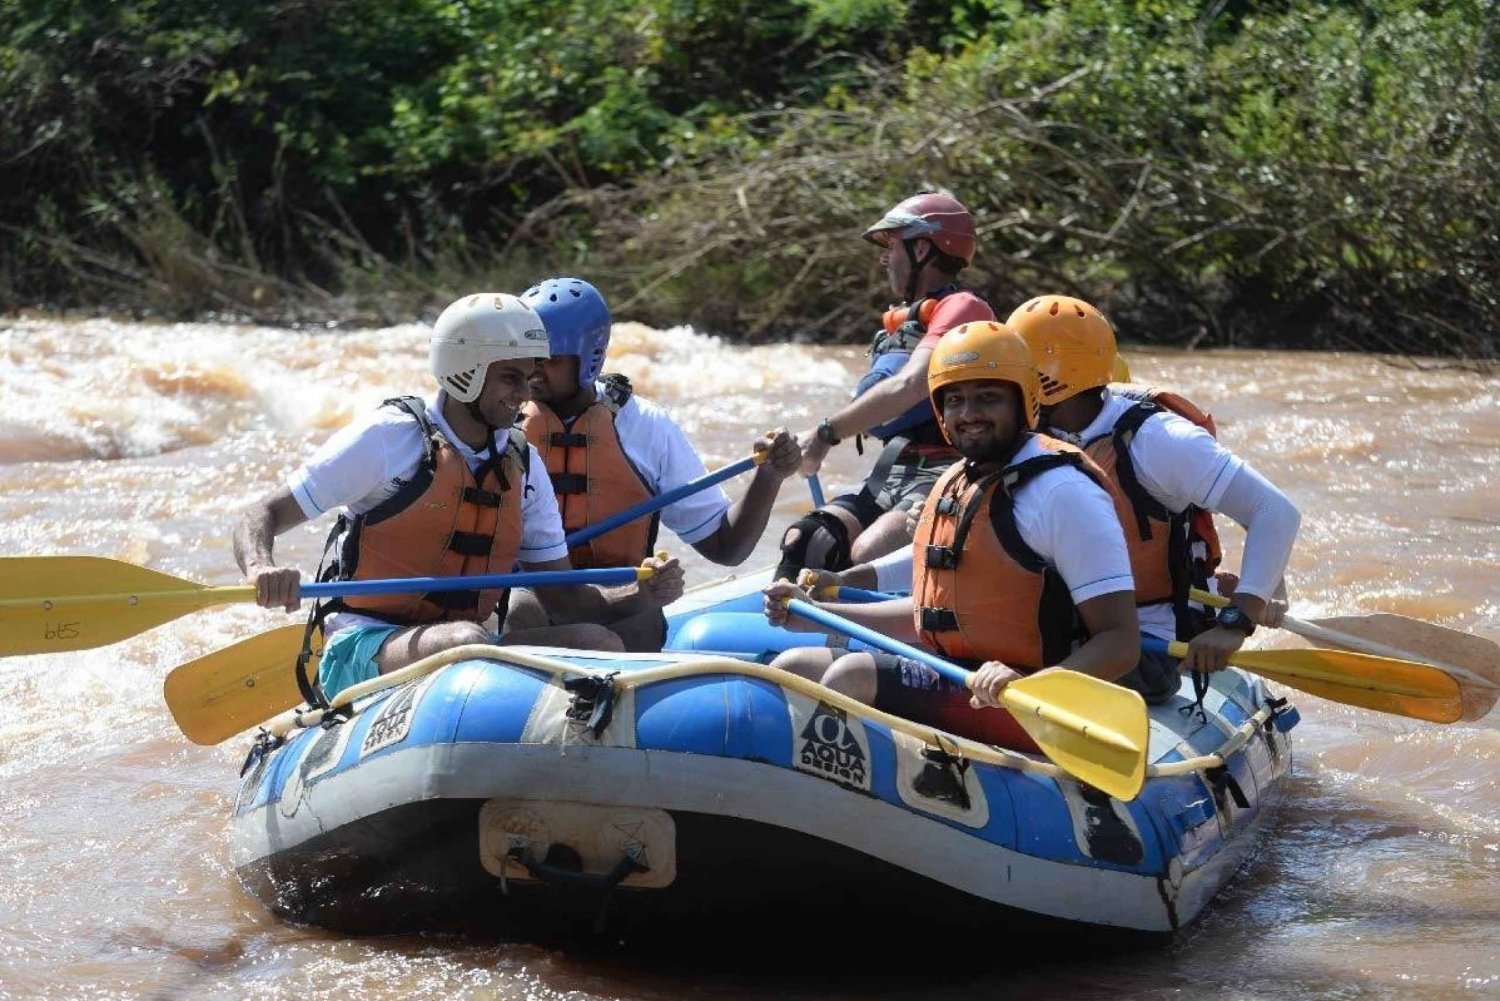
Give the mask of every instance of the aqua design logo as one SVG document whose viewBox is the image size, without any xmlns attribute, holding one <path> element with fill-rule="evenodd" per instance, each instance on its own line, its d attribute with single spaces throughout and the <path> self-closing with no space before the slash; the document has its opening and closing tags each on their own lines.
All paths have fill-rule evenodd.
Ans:
<svg viewBox="0 0 1500 1001">
<path fill-rule="evenodd" d="M 411 728 L 415 708 L 422 695 L 441 672 L 435 672 L 417 682 L 409 683 L 399 689 L 379 706 L 361 745 L 359 755 L 361 759 L 385 748 L 405 740 Z"/>
<path fill-rule="evenodd" d="M 788 693 L 788 700 L 793 720 L 793 766 L 798 770 L 813 773 L 840 784 L 866 791 L 871 789 L 871 762 L 868 738 L 861 720 L 851 717 L 842 709 Z"/>
</svg>

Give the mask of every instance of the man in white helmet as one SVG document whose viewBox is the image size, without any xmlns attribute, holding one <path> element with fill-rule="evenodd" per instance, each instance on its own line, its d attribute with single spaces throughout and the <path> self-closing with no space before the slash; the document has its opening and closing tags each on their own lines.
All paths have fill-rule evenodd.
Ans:
<svg viewBox="0 0 1500 1001">
<path fill-rule="evenodd" d="M 507 573 L 518 563 L 526 570 L 569 570 L 562 523 L 543 463 L 513 424 L 537 358 L 549 357 L 547 334 L 540 318 L 513 295 L 480 292 L 454 302 L 438 318 L 431 337 L 430 366 L 440 388 L 430 398 L 399 397 L 335 433 L 281 488 L 246 508 L 234 531 L 235 556 L 263 607 L 298 608 L 301 577 L 296 569 L 276 567 L 272 554 L 273 537 L 335 508 L 343 509 L 329 543 L 333 550 L 332 575 L 341 580 Z M 323 618 L 325 645 L 317 675 L 326 698 L 353 684 L 461 644 L 497 642 L 485 625 L 503 594 L 497 591 L 461 591 L 334 599 L 313 613 Z M 644 583 L 606 590 L 585 586 L 541 588 L 538 595 L 565 624 L 510 631 L 503 642 L 622 651 L 621 639 L 603 624 L 667 605 L 682 593 L 683 573 L 676 560 L 649 560 L 657 574 Z"/>
</svg>

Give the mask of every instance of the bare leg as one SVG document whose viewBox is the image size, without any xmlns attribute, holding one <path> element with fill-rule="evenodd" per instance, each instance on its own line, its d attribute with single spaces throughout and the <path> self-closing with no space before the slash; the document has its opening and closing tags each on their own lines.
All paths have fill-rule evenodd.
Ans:
<svg viewBox="0 0 1500 1001">
<path fill-rule="evenodd" d="M 516 630 L 546 627 L 552 625 L 551 618 L 537 597 L 534 591 L 528 588 L 518 588 L 510 590 L 502 637 Z"/>
<path fill-rule="evenodd" d="M 898 508 L 884 513 L 855 538 L 851 546 L 851 554 L 854 565 L 863 564 L 910 544 L 912 537 L 907 527 L 907 514 L 905 509 Z"/>
<path fill-rule="evenodd" d="M 593 623 L 555 623 L 532 589 L 521 588 L 511 590 L 500 644 L 505 645 L 523 644 L 566 647 L 613 652 L 635 649 L 620 627 L 629 619 L 605 626 Z"/>
<path fill-rule="evenodd" d="M 663 615 L 659 610 L 649 610 L 615 620 L 609 623 L 608 628 L 619 636 L 623 643 L 623 650 L 634 652 L 660 652 L 665 638 L 665 629 Z"/>
<path fill-rule="evenodd" d="M 573 623 L 569 624 L 521 628 L 508 631 L 500 640 L 501 645 L 531 645 L 564 647 L 611 652 L 623 652 L 626 648 L 620 636 L 610 628 L 592 623 Z"/>
<path fill-rule="evenodd" d="M 802 647 L 782 651 L 768 666 L 786 671 L 812 681 L 818 681 L 832 664 L 837 652 L 827 647 Z"/>
<path fill-rule="evenodd" d="M 876 693 L 876 675 L 874 659 L 869 653 L 847 653 L 834 661 L 822 678 L 823 685 L 865 704 L 873 704 Z"/>
<path fill-rule="evenodd" d="M 389 673 L 431 655 L 457 646 L 474 643 L 485 644 L 494 643 L 494 636 L 482 624 L 466 621 L 450 621 L 404 628 L 391 634 L 374 657 L 374 663 L 381 674 Z"/>
</svg>

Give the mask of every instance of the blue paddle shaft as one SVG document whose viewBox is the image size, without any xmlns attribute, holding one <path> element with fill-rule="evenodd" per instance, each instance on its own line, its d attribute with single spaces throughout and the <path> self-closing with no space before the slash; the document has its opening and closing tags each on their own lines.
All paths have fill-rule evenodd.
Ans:
<svg viewBox="0 0 1500 1001">
<path fill-rule="evenodd" d="M 306 584 L 301 587 L 301 596 L 313 598 L 481 589 L 490 588 L 584 584 L 612 585 L 637 582 L 637 567 L 555 571 L 539 571 L 452 577 L 403 578 L 360 581 L 341 581 Z"/>
<path fill-rule="evenodd" d="M 800 599 L 789 599 L 788 610 L 792 613 L 861 641 L 874 648 L 915 660 L 932 668 L 948 679 L 965 686 L 971 673 L 922 649 L 892 638 Z"/>
<path fill-rule="evenodd" d="M 565 541 L 570 548 L 583 544 L 620 526 L 657 511 L 685 497 L 748 471 L 756 466 L 756 456 L 749 456 L 680 486 L 648 499 L 568 535 Z"/>
<path fill-rule="evenodd" d="M 901 596 L 880 591 L 844 586 L 840 586 L 837 591 L 837 597 L 839 601 L 847 603 L 872 603 L 890 600 Z"/>
<path fill-rule="evenodd" d="M 822 508 L 825 504 L 825 498 L 818 475 L 814 474 L 806 478 L 813 503 L 815 508 Z"/>
</svg>

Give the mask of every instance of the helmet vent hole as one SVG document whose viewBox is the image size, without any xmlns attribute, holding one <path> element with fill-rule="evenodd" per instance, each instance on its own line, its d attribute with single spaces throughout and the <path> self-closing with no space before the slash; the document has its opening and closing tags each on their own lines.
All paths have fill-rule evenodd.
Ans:
<svg viewBox="0 0 1500 1001">
<path fill-rule="evenodd" d="M 1052 302 L 1049 312 L 1049 315 L 1056 316 L 1059 311 L 1059 304 L 1056 302 Z"/>
<path fill-rule="evenodd" d="M 1075 311 L 1077 315 L 1081 318 L 1085 317 L 1086 315 L 1085 311 L 1080 307 L 1075 304 Z"/>
</svg>

